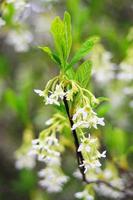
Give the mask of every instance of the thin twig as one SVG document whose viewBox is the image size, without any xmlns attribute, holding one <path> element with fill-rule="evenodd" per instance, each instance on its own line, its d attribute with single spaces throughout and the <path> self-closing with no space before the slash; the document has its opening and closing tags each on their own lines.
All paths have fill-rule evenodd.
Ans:
<svg viewBox="0 0 133 200">
<path fill-rule="evenodd" d="M 79 143 L 77 135 L 76 130 L 72 130 L 73 138 L 74 136 L 74 141 L 76 149 L 77 160 L 79 169 L 82 175 L 83 181 L 86 182 L 86 177 L 84 172 L 85 170 L 85 168 L 83 164 L 85 163 L 83 163 L 84 159 L 82 153 L 78 151 L 79 145 Z M 72 129 L 73 123 L 73 122 L 69 112 L 69 107 L 65 96 L 64 98 L 64 103 L 66 110 L 69 120 L 71 127 Z"/>
<path fill-rule="evenodd" d="M 90 184 L 95 184 L 100 185 L 98 184 L 103 184 L 107 186 L 116 191 L 124 193 L 125 196 L 128 197 L 133 197 L 133 193 L 129 191 L 122 189 L 119 188 L 114 186 L 110 183 L 103 180 L 98 180 L 100 179 L 93 181 L 88 181 L 86 178 L 86 176 L 84 172 L 85 170 L 85 168 L 83 164 L 84 164 L 84 159 L 82 153 L 78 151 L 79 145 L 80 145 L 78 139 L 77 135 L 76 130 L 72 130 L 72 134 L 74 138 L 74 141 L 76 149 L 77 160 L 79 169 L 82 175 L 82 178 L 85 183 Z M 74 123 L 73 122 L 71 115 L 70 115 L 68 103 L 66 99 L 66 98 L 65 96 L 63 100 L 65 107 L 66 111 L 68 116 L 71 128 L 72 128 Z"/>
</svg>

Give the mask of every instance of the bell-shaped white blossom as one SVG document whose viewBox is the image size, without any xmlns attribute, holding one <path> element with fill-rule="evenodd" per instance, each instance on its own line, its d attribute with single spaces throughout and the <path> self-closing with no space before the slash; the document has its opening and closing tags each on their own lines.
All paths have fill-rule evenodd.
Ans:
<svg viewBox="0 0 133 200">
<path fill-rule="evenodd" d="M 48 165 L 45 169 L 40 170 L 38 174 L 41 179 L 39 182 L 40 186 L 47 189 L 48 192 L 60 192 L 62 190 L 63 184 L 67 182 L 68 181 L 68 177 L 63 174 L 62 169 L 57 166 L 52 165 L 54 166 L 52 167 Z"/>
<path fill-rule="evenodd" d="M 4 26 L 6 23 L 0 16 L 0 27 Z"/>
<path fill-rule="evenodd" d="M 83 190 L 85 191 L 75 193 L 75 197 L 79 199 L 90 200 L 94 200 L 94 197 L 90 194 L 89 193 L 87 190 Z"/>
<path fill-rule="evenodd" d="M 34 155 L 25 154 L 21 154 L 16 156 L 15 167 L 18 169 L 23 169 L 24 168 L 29 169 L 33 169 L 34 168 L 36 164 L 35 157 Z"/>
<path fill-rule="evenodd" d="M 60 100 L 64 100 L 63 99 L 66 94 L 63 90 L 60 84 L 57 84 L 54 91 L 50 91 L 49 93 L 51 94 L 45 95 L 44 96 L 44 92 L 41 90 L 36 89 L 34 90 L 39 96 L 43 96 L 45 100 L 45 104 L 47 105 L 50 104 L 54 104 L 59 106 L 60 104 Z"/>
<path fill-rule="evenodd" d="M 29 31 L 25 30 L 15 31 L 17 30 L 13 30 L 9 32 L 7 36 L 6 41 L 9 45 L 13 45 L 16 51 L 19 52 L 25 52 L 29 50 L 29 46 L 33 39 L 33 36 Z"/>
<path fill-rule="evenodd" d="M 73 130 L 79 127 L 82 128 L 89 128 L 93 127 L 97 129 L 97 125 L 101 125 L 103 126 L 105 125 L 104 120 L 104 118 L 100 118 L 96 115 L 98 114 L 94 112 L 89 106 L 85 106 L 85 107 L 77 109 L 76 113 L 74 114 L 72 119 L 74 122 L 72 129 Z"/>
<path fill-rule="evenodd" d="M 40 96 L 44 97 L 44 92 L 43 91 L 38 89 L 34 89 L 34 92 Z"/>
<path fill-rule="evenodd" d="M 97 138 L 90 138 L 90 134 L 88 138 L 84 137 L 85 138 L 81 139 L 81 143 L 78 149 L 79 152 L 82 152 L 84 159 L 83 164 L 80 166 L 84 166 L 85 168 L 84 174 L 85 173 L 90 169 L 95 169 L 101 167 L 101 162 L 100 164 L 99 158 L 105 158 L 106 156 L 106 151 L 103 151 L 101 154 L 98 150 L 98 143 Z"/>
</svg>

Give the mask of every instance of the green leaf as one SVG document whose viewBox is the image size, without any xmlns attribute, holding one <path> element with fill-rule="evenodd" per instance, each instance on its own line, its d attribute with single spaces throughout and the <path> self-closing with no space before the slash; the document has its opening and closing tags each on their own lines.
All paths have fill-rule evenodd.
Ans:
<svg viewBox="0 0 133 200">
<path fill-rule="evenodd" d="M 56 17 L 52 23 L 51 28 L 51 32 L 54 39 L 55 47 L 56 50 L 61 63 L 62 68 L 66 67 L 65 66 L 64 58 L 66 54 L 65 41 L 64 23 L 63 22 L 59 17 Z"/>
<path fill-rule="evenodd" d="M 99 103 L 105 102 L 106 100 L 106 102 L 109 101 L 109 98 L 105 97 L 99 97 L 97 98 L 99 101 Z"/>
<path fill-rule="evenodd" d="M 94 47 L 95 43 L 97 43 L 99 39 L 98 37 L 92 37 L 85 42 L 83 44 L 80 49 L 79 49 L 75 55 L 72 59 L 69 66 L 68 67 L 68 68 L 75 64 L 76 63 L 88 54 L 89 51 Z"/>
<path fill-rule="evenodd" d="M 65 33 L 66 47 L 66 60 L 68 57 L 71 49 L 72 41 L 71 26 L 71 17 L 69 13 L 67 12 L 65 12 L 64 17 L 64 23 Z"/>
<path fill-rule="evenodd" d="M 67 59 L 69 55 L 72 43 L 71 26 L 71 18 L 68 12 L 65 12 L 63 21 L 59 18 L 61 17 L 56 17 L 53 21 L 51 27 L 51 32 L 54 40 L 55 48 L 61 64 L 61 67 L 65 69 L 67 64 Z"/>
<path fill-rule="evenodd" d="M 111 152 L 111 155 L 118 157 L 124 154 L 125 152 L 126 154 L 127 146 L 127 134 L 122 130 L 118 128 L 112 128 L 110 125 L 106 130 L 104 137 L 105 143 L 107 145 L 107 149 Z"/>
<path fill-rule="evenodd" d="M 41 49 L 50 56 L 51 59 L 56 63 L 60 65 L 61 64 L 59 59 L 57 55 L 51 51 L 52 50 L 48 47 L 38 47 Z"/>
<path fill-rule="evenodd" d="M 90 79 L 91 75 L 92 63 L 90 61 L 86 61 L 81 65 L 79 66 L 76 72 L 76 79 L 82 86 L 83 87 L 87 87 L 87 85 Z"/>
<path fill-rule="evenodd" d="M 74 68 L 69 68 L 66 72 L 67 77 L 72 80 L 76 79 L 75 78 L 76 73 L 75 72 L 73 69 Z"/>
</svg>

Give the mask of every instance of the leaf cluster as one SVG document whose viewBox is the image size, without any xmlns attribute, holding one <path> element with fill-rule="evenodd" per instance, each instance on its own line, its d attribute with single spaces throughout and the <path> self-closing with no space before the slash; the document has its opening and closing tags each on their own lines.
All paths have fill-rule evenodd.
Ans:
<svg viewBox="0 0 133 200">
<path fill-rule="evenodd" d="M 87 87 L 88 83 L 90 79 L 92 67 L 91 61 L 87 60 L 88 61 L 85 61 L 75 69 L 75 65 L 80 61 L 91 51 L 94 46 L 97 41 L 98 43 L 98 38 L 96 37 L 92 37 L 86 40 L 77 51 L 70 61 L 69 57 L 72 44 L 71 22 L 71 18 L 68 12 L 66 12 L 65 11 L 63 20 L 60 19 L 60 17 L 56 17 L 53 21 L 51 27 L 51 33 L 53 37 L 55 47 L 55 51 L 53 51 L 48 47 L 40 47 L 43 51 L 47 53 L 54 62 L 60 67 L 61 73 L 66 74 L 69 79 L 73 79 L 80 83 L 82 87 Z"/>
</svg>

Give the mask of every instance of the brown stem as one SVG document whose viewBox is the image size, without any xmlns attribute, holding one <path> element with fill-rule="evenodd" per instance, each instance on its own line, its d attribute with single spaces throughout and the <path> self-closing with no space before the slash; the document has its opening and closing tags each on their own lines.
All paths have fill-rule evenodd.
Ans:
<svg viewBox="0 0 133 200">
<path fill-rule="evenodd" d="M 72 130 L 72 134 L 74 138 L 74 141 L 76 149 L 77 160 L 79 169 L 82 175 L 83 181 L 86 182 L 86 177 L 84 172 L 85 170 L 85 168 L 83 164 L 84 159 L 82 153 L 78 151 L 79 145 L 79 143 L 77 135 L 76 130 Z M 69 120 L 69 121 L 72 129 L 73 125 L 74 124 L 69 112 L 69 107 L 65 96 L 64 99 L 64 103 L 66 110 Z"/>
<path fill-rule="evenodd" d="M 133 197 L 133 192 L 128 191 L 125 189 L 126 190 L 122 189 L 118 189 L 120 188 L 114 186 L 110 183 L 103 180 L 99 180 L 99 179 L 95 181 L 88 181 L 86 178 L 86 176 L 84 172 L 85 171 L 84 162 L 83 163 L 84 159 L 82 153 L 78 151 L 79 145 L 79 143 L 77 135 L 76 130 L 72 130 L 72 134 L 73 136 L 76 149 L 77 160 L 79 169 L 82 175 L 82 178 L 85 183 L 90 184 L 95 184 L 100 185 L 98 184 L 103 184 L 111 188 L 112 189 L 117 191 L 120 192 L 124 193 L 125 197 Z M 74 123 L 73 122 L 72 118 L 69 112 L 69 108 L 68 103 L 66 99 L 66 98 L 65 96 L 63 100 L 65 107 L 66 111 L 68 116 L 71 128 L 72 128 Z"/>
</svg>

